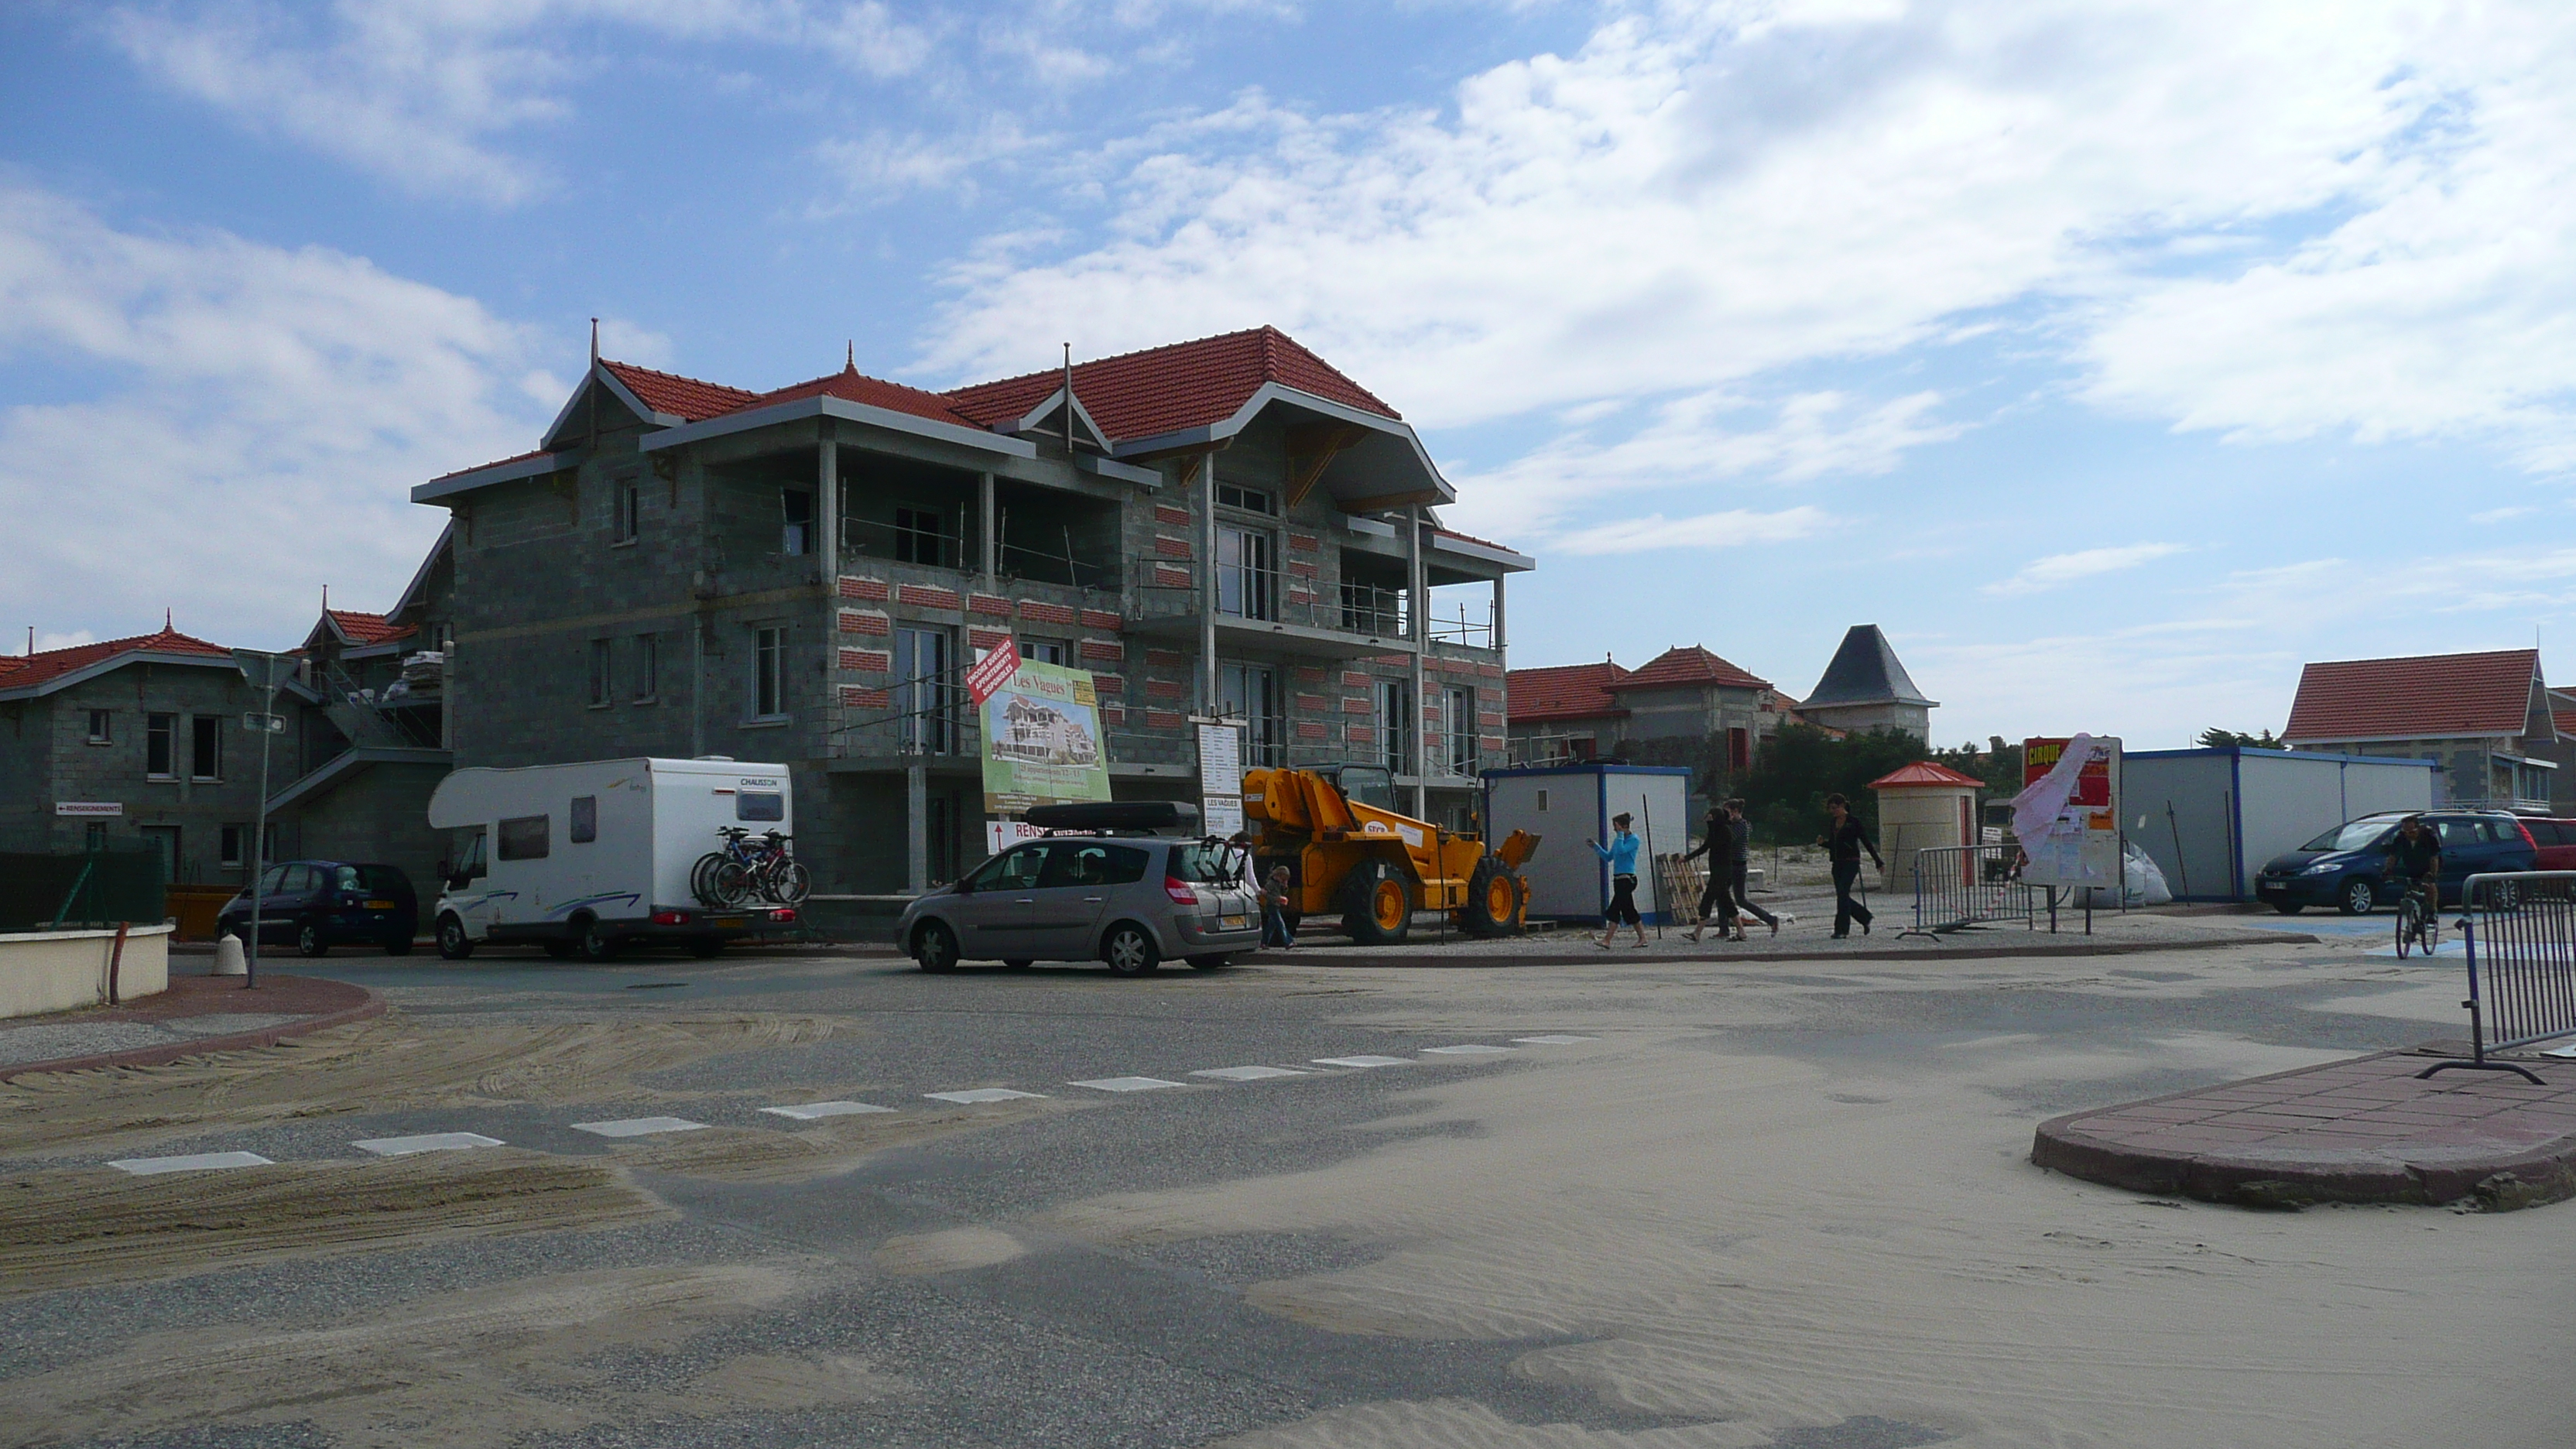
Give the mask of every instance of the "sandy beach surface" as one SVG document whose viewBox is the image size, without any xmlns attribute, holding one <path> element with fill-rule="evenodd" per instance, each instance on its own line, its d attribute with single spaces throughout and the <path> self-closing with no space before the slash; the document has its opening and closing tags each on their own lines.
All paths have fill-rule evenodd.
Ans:
<svg viewBox="0 0 2576 1449">
<path fill-rule="evenodd" d="M 2372 1207 L 2262 1213 L 2098 1188 L 2029 1165 L 2032 1127 L 2052 1114 L 2458 1034 L 2456 967 L 2372 958 L 2359 937 L 2089 959 L 1802 962 L 1670 958 L 1439 972 L 1266 964 L 1123 983 L 1078 970 L 921 976 L 889 961 L 812 958 L 569 969 L 537 963 L 345 968 L 394 999 L 391 1016 L 294 1047 L 0 1088 L 0 1443 L 1224 1445 L 1250 1449 L 1694 1449 L 1698 1447 L 2559 1445 L 2576 1442 L 2576 1206 L 2500 1214 Z M 257 1150 L 279 1165 L 201 1178 L 121 1176 L 107 1159 L 230 1149 Z M 507 1147 L 372 1162 L 350 1142 L 389 1131 L 482 1131 Z M 615 1141 L 571 1125 L 657 1113 L 703 1127 Z M 858 1099 L 898 1110 L 799 1123 L 765 1106 Z M 978 1104 L 925 1099 L 961 1087 L 1039 1093 Z M 1265 1063 L 1270 1078 L 1192 1075 Z"/>
</svg>

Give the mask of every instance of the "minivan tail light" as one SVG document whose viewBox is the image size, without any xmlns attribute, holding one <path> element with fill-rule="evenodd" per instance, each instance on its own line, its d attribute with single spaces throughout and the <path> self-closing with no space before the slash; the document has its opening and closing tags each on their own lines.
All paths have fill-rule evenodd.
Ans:
<svg viewBox="0 0 2576 1449">
<path fill-rule="evenodd" d="M 1200 903 L 1197 893 L 1192 886 L 1176 877 L 1167 875 L 1164 886 L 1167 895 L 1175 904 L 1195 906 Z"/>
</svg>

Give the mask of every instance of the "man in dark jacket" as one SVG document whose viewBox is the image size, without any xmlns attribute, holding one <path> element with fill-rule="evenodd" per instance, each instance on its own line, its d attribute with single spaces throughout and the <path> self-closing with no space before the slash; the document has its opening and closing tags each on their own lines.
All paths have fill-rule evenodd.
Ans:
<svg viewBox="0 0 2576 1449">
<path fill-rule="evenodd" d="M 1883 871 L 1885 867 L 1873 841 L 1850 810 L 1848 800 L 1838 792 L 1825 797 L 1828 819 L 1827 832 L 1817 843 L 1827 849 L 1836 898 L 1835 939 L 1847 938 L 1851 922 L 1858 921 L 1865 936 L 1870 932 L 1873 915 L 1851 892 L 1859 877 L 1861 853 L 1866 850 L 1874 866 Z"/>
<path fill-rule="evenodd" d="M 1735 878 L 1730 869 L 1736 829 L 1723 805 L 1712 808 L 1706 820 L 1706 833 L 1701 843 L 1682 856 L 1686 861 L 1705 854 L 1708 858 L 1704 887 L 1688 939 L 1698 941 L 1715 907 L 1720 940 L 1744 938 L 1735 903 Z"/>
<path fill-rule="evenodd" d="M 1750 838 L 1749 822 L 1745 816 L 1745 801 L 1739 797 L 1725 800 L 1722 808 L 1730 829 L 1731 851 L 1727 869 L 1733 903 L 1738 913 L 1763 921 L 1776 937 L 1780 928 L 1781 920 L 1751 900 L 1749 892 L 1749 860 Z M 1738 939 L 1742 935 L 1739 916 Z"/>
</svg>

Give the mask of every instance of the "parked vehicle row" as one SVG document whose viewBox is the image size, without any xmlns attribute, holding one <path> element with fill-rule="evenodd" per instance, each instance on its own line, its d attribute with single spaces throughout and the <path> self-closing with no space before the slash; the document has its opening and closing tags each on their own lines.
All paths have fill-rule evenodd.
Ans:
<svg viewBox="0 0 2576 1449">
<path fill-rule="evenodd" d="M 2362 914 L 2400 900 L 2403 883 L 2387 877 L 2386 854 L 2402 820 L 2418 812 L 2441 845 L 2440 889 L 2444 905 L 2459 903 L 2462 884 L 2471 874 L 2576 868 L 2576 822 L 2529 819 L 2498 811 L 2451 809 L 2420 812 L 2387 811 L 2351 820 L 2266 863 L 2255 880 L 2257 897 L 2283 914 L 2294 914 L 2312 905 L 2332 906 L 2348 914 Z"/>
</svg>

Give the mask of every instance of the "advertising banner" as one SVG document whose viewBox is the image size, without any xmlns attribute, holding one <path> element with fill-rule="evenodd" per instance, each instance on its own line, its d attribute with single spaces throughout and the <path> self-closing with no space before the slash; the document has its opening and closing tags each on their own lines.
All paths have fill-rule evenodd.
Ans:
<svg viewBox="0 0 2576 1449">
<path fill-rule="evenodd" d="M 974 665 L 967 671 L 966 681 L 973 703 L 980 708 L 985 704 L 994 692 L 1011 678 L 1021 662 L 1018 646 L 1012 636 L 1006 634 L 998 647 L 980 652 Z"/>
<path fill-rule="evenodd" d="M 2119 828 L 2120 739 L 2079 734 L 2069 739 L 2032 738 L 2024 741 L 2025 788 L 2013 803 L 2014 828 L 2026 860 L 2021 876 L 2026 882 L 2039 885 L 2120 887 L 2122 881 L 2121 836 Z"/>
<path fill-rule="evenodd" d="M 1111 796 L 1093 679 L 1089 672 L 1018 658 L 1015 647 L 1005 646 L 979 659 L 976 670 L 1007 651 L 1016 666 L 982 698 L 980 706 L 985 810 L 988 815 L 1016 815 L 1036 805 L 1109 800 Z"/>
<path fill-rule="evenodd" d="M 1196 727 L 1200 775 L 1202 828 L 1207 835 L 1224 839 L 1244 830 L 1241 728 L 1234 724 L 1201 724 Z"/>
</svg>

